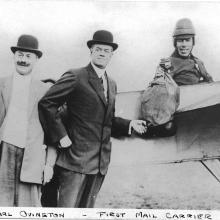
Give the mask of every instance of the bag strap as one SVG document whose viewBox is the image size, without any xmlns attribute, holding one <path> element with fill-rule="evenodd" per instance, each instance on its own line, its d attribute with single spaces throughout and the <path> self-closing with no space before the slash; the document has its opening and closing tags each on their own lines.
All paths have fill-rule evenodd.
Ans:
<svg viewBox="0 0 220 220">
<path fill-rule="evenodd" d="M 194 60 L 196 69 L 197 69 L 200 74 L 201 78 L 202 76 L 204 81 L 205 78 L 206 81 L 211 82 L 213 81 L 212 77 L 208 74 L 202 62 L 196 57 L 192 55 L 192 59 Z"/>
<path fill-rule="evenodd" d="M 198 58 L 194 57 L 196 56 L 191 55 L 192 59 L 195 63 L 195 66 L 198 71 L 199 72 L 201 76 L 203 76 L 200 66 L 200 64 L 198 62 Z"/>
</svg>

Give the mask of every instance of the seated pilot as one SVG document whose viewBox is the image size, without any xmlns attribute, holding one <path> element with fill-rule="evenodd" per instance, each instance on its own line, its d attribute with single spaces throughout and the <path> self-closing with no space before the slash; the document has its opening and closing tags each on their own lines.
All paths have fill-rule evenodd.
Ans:
<svg viewBox="0 0 220 220">
<path fill-rule="evenodd" d="M 192 23 L 190 19 L 184 18 L 177 21 L 176 26 L 174 30 L 173 37 L 173 41 L 175 49 L 173 53 L 169 58 L 165 58 L 161 59 L 159 66 L 157 68 L 155 77 L 162 75 L 166 72 L 171 75 L 174 80 L 179 86 L 186 85 L 190 85 L 197 84 L 203 82 L 213 82 L 212 78 L 207 72 L 203 62 L 192 54 L 192 50 L 195 43 L 195 30 Z M 167 123 L 163 125 L 156 126 L 149 129 L 149 135 L 164 136 L 170 136 L 175 134 L 177 127 L 175 121 L 172 120 Z"/>
<path fill-rule="evenodd" d="M 173 41 L 175 49 L 173 53 L 170 57 L 165 59 L 161 59 L 161 61 L 156 74 L 161 74 L 162 71 L 167 70 L 174 80 L 179 86 L 184 85 L 190 85 L 197 84 L 203 82 L 213 82 L 212 78 L 207 72 L 203 62 L 192 54 L 192 50 L 195 43 L 195 30 L 192 23 L 190 19 L 184 18 L 177 21 L 174 31 L 173 36 Z"/>
</svg>

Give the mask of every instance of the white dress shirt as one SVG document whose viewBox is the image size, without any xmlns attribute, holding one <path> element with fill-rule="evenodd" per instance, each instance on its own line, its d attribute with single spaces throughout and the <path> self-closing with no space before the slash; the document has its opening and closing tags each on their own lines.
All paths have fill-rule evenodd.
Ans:
<svg viewBox="0 0 220 220">
<path fill-rule="evenodd" d="M 30 87 L 31 80 L 31 76 L 30 74 L 25 76 L 23 76 L 17 73 L 15 73 L 13 77 L 12 89 L 11 94 L 11 98 L 9 104 L 8 110 L 6 114 L 6 119 L 5 117 L 6 122 L 5 127 L 3 132 L 3 136 L 2 140 L 5 142 L 9 143 L 18 147 L 23 148 L 25 147 L 26 143 L 28 124 L 28 102 Z"/>
<path fill-rule="evenodd" d="M 105 71 L 105 69 L 101 69 L 97 67 L 92 63 L 91 63 L 93 67 L 99 78 L 102 78 L 103 81 L 104 93 L 107 101 L 107 92 L 108 88 L 107 84 L 107 80 L 105 76 L 106 69 Z M 130 122 L 129 127 L 128 134 L 131 135 L 132 131 L 131 123 Z"/>
<path fill-rule="evenodd" d="M 108 98 L 107 94 L 108 90 L 107 80 L 105 76 L 106 69 L 105 71 L 105 69 L 101 69 L 97 67 L 92 63 L 91 63 L 93 67 L 99 78 L 101 78 L 103 80 L 104 94 L 107 101 L 107 96 Z"/>
</svg>

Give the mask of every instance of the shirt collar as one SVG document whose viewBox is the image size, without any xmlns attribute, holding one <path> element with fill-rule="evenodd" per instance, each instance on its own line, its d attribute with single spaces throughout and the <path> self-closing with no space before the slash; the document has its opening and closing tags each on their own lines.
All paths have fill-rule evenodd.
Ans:
<svg viewBox="0 0 220 220">
<path fill-rule="evenodd" d="M 29 83 L 30 82 L 32 77 L 30 76 L 33 74 L 29 74 L 24 76 L 16 72 L 14 74 L 14 80 L 17 81 L 21 81 Z"/>
<path fill-rule="evenodd" d="M 106 69 L 101 69 L 96 66 L 91 62 L 91 64 L 99 78 L 103 77 L 105 73 Z"/>
</svg>

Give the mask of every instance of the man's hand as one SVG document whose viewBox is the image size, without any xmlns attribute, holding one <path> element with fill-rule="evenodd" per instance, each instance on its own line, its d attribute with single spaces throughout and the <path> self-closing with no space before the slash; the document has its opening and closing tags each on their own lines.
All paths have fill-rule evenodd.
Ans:
<svg viewBox="0 0 220 220">
<path fill-rule="evenodd" d="M 60 146 L 61 148 L 65 148 L 69 147 L 72 143 L 68 136 L 67 135 L 63 137 L 60 141 Z"/>
<path fill-rule="evenodd" d="M 135 131 L 140 134 L 146 133 L 147 132 L 147 128 L 146 121 L 140 120 L 133 120 L 130 122 L 129 129 L 129 133 L 130 135 L 133 128 L 134 130 Z"/>
<path fill-rule="evenodd" d="M 169 57 L 167 58 L 163 58 L 160 60 L 160 64 L 159 64 L 163 69 L 167 70 L 171 68 L 171 61 Z"/>
<path fill-rule="evenodd" d="M 155 77 L 153 78 L 157 78 L 164 77 L 164 69 L 159 65 L 156 70 Z"/>
<path fill-rule="evenodd" d="M 169 71 L 171 67 L 171 62 L 170 58 L 162 58 L 160 61 L 159 65 L 156 70 L 155 77 L 155 78 L 159 78 L 164 76 L 165 72 L 169 72 Z"/>
<path fill-rule="evenodd" d="M 46 164 L 44 168 L 43 175 L 43 185 L 44 185 L 49 182 L 50 182 L 51 178 L 52 179 L 54 171 L 53 172 L 53 167 L 47 164 Z"/>
</svg>

